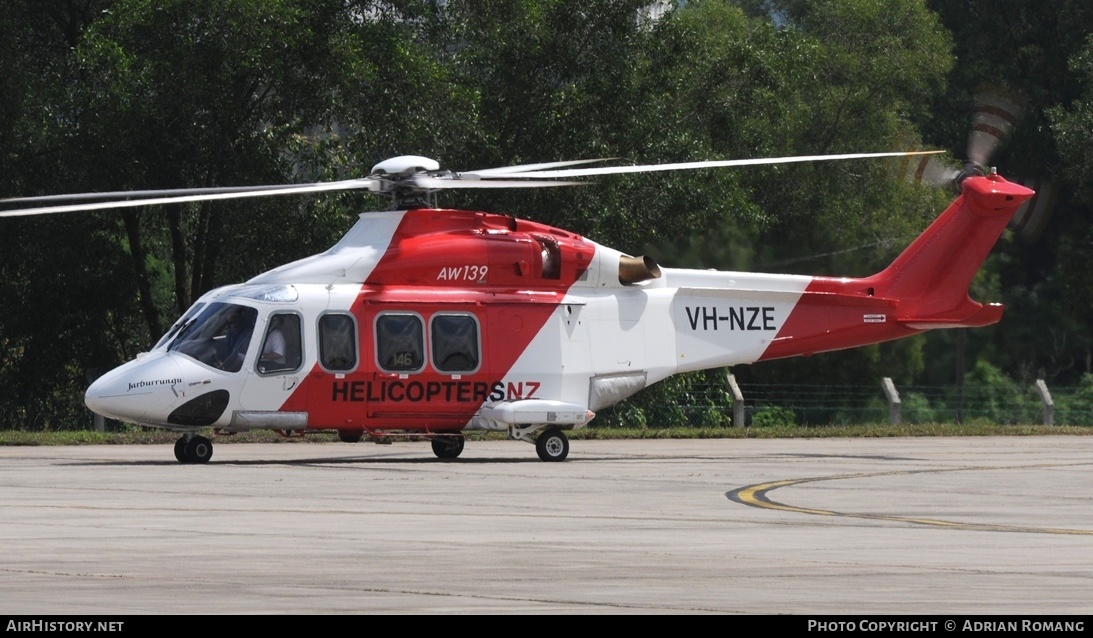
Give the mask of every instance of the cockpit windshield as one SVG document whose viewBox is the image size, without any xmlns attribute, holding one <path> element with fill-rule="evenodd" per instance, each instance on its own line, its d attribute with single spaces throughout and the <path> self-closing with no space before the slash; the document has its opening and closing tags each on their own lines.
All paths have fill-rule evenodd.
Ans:
<svg viewBox="0 0 1093 638">
<path fill-rule="evenodd" d="M 229 372 L 238 372 L 241 368 L 250 343 L 257 316 L 257 310 L 247 306 L 217 302 L 210 304 L 194 318 L 182 325 L 167 350 L 181 353 L 209 366 Z"/>
<path fill-rule="evenodd" d="M 181 329 L 188 324 L 199 311 L 205 306 L 205 302 L 198 302 L 191 307 L 176 323 L 172 325 L 168 332 L 164 334 L 156 344 L 153 349 L 158 349 L 171 340 L 178 332 Z"/>
</svg>

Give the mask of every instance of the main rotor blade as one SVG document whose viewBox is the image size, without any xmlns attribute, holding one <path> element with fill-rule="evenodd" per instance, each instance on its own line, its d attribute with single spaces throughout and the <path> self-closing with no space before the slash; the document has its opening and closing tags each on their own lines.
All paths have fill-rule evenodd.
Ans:
<svg viewBox="0 0 1093 638">
<path fill-rule="evenodd" d="M 258 191 L 294 190 L 307 187 L 314 184 L 285 184 L 277 185 L 242 186 L 234 187 L 214 187 L 124 191 L 77 193 L 0 199 L 0 203 L 33 203 L 57 201 L 111 200 L 123 200 L 131 198 L 153 198 L 192 195 L 230 193 Z"/>
<path fill-rule="evenodd" d="M 139 199 L 32 208 L 4 211 L 0 211 L 0 217 L 10 217 L 123 208 L 130 208 L 143 206 L 259 197 L 278 195 L 287 195 L 344 190 L 376 190 L 380 180 L 372 179 L 356 179 L 304 185 L 297 188 L 285 188 L 279 187 L 233 192 Z"/>
<path fill-rule="evenodd" d="M 663 164 L 555 170 L 551 171 L 531 171 L 508 174 L 499 174 L 490 176 L 497 179 L 548 178 L 564 178 L 619 174 L 701 169 L 710 168 L 793 163 L 889 157 L 942 153 L 945 151 L 912 151 L 906 152 L 868 153 L 785 157 L 773 158 L 761 158 L 737 160 L 707 161 Z"/>
<path fill-rule="evenodd" d="M 441 178 L 419 175 L 414 177 L 414 184 L 419 187 L 427 189 L 445 190 L 464 189 L 491 189 L 514 188 L 530 188 L 553 187 L 577 185 L 587 185 L 588 182 L 577 181 L 527 180 L 497 181 L 473 179 L 466 180 L 447 178 Z"/>
<path fill-rule="evenodd" d="M 483 169 L 460 173 L 462 177 L 490 176 L 494 176 L 511 173 L 517 173 L 533 171 L 538 171 L 546 169 L 608 161 L 616 158 L 603 158 L 597 159 L 562 161 L 521 165 Z"/>
</svg>

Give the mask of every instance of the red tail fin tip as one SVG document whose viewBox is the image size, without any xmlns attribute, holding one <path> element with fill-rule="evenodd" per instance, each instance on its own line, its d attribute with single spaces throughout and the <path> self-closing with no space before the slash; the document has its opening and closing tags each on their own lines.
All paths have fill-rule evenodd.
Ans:
<svg viewBox="0 0 1093 638">
<path fill-rule="evenodd" d="M 998 304 L 983 305 L 970 299 L 967 292 L 972 280 L 1018 207 L 1035 193 L 1031 190 L 994 174 L 986 177 L 971 177 L 964 181 L 962 194 L 906 249 L 884 271 L 861 281 L 875 290 L 875 296 L 898 300 L 898 320 L 912 327 L 979 326 L 997 322 L 1002 315 L 1002 306 Z"/>
</svg>

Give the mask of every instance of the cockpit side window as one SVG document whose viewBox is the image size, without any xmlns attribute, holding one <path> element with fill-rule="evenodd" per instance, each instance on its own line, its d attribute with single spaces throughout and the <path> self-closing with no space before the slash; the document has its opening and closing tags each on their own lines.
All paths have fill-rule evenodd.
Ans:
<svg viewBox="0 0 1093 638">
<path fill-rule="evenodd" d="M 334 313 L 321 316 L 318 323 L 319 333 L 319 356 L 321 365 L 327 370 L 343 372 L 354 369 L 357 364 L 357 347 L 355 322 L 351 315 Z"/>
<path fill-rule="evenodd" d="M 375 327 L 377 362 L 380 369 L 386 372 L 418 372 L 424 368 L 424 329 L 422 319 L 417 314 L 399 313 L 383 313 L 376 318 Z"/>
<path fill-rule="evenodd" d="M 453 314 L 436 314 L 431 320 L 431 342 L 433 366 L 439 372 L 456 374 L 473 372 L 478 369 L 480 356 L 478 326 L 475 318 L 471 315 Z"/>
<path fill-rule="evenodd" d="M 258 359 L 257 369 L 260 374 L 270 374 L 290 372 L 300 368 L 302 361 L 301 324 L 299 315 L 291 313 L 277 313 L 271 315 Z"/>
<path fill-rule="evenodd" d="M 190 357 L 204 364 L 229 372 L 238 372 L 241 368 L 249 347 L 257 316 L 257 310 L 247 306 L 217 302 L 210 304 L 192 321 L 181 326 L 168 349 Z"/>
</svg>

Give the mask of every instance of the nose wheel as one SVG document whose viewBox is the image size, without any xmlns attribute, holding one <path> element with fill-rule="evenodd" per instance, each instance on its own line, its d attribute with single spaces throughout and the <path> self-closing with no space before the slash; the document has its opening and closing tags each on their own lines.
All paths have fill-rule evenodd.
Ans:
<svg viewBox="0 0 1093 638">
<path fill-rule="evenodd" d="M 176 459 L 181 463 L 186 464 L 201 464 L 206 463 L 211 459 L 213 448 L 211 441 L 207 438 L 202 436 L 188 435 L 184 435 L 177 440 L 174 446 L 174 451 Z"/>
</svg>

